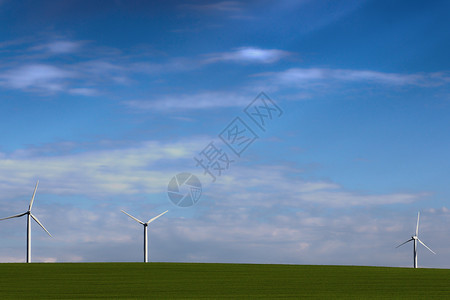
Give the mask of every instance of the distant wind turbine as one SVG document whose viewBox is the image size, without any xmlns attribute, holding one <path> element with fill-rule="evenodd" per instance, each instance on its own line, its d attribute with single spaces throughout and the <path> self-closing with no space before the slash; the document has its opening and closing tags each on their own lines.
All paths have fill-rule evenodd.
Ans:
<svg viewBox="0 0 450 300">
<path fill-rule="evenodd" d="M 168 212 L 168 210 L 151 219 L 147 222 L 145 223 L 122 210 L 121 211 L 136 221 L 144 226 L 144 262 L 147 263 L 148 261 L 148 246 L 147 229 L 148 225 L 155 220 L 161 216 Z"/>
<path fill-rule="evenodd" d="M 417 268 L 417 242 L 421 243 L 421 244 L 434 254 L 437 254 L 427 246 L 420 240 L 418 236 L 419 224 L 419 220 L 420 212 L 418 212 L 418 214 L 416 228 L 415 234 L 408 240 L 396 247 L 397 248 L 411 241 L 415 242 L 414 243 L 413 247 L 414 263 L 414 268 Z"/>
<path fill-rule="evenodd" d="M 27 215 L 27 255 L 26 262 L 29 263 L 31 262 L 31 217 L 35 221 L 47 232 L 50 237 L 51 235 L 35 216 L 31 213 L 31 211 L 39 181 L 38 179 L 29 205 L 29 209 L 25 212 L 21 214 L 16 215 L 5 218 L 0 219 L 0 221 L 3 220 L 20 217 Z"/>
</svg>

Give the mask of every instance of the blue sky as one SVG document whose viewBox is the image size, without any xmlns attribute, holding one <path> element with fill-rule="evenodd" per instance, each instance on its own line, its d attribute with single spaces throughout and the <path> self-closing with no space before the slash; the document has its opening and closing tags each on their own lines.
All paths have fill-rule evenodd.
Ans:
<svg viewBox="0 0 450 300">
<path fill-rule="evenodd" d="M 142 228 L 119 211 L 123 209 L 144 221 L 168 209 L 168 213 L 150 225 L 150 261 L 377 265 L 382 266 L 412 266 L 412 247 L 394 248 L 413 234 L 417 211 L 421 211 L 420 237 L 437 255 L 419 248 L 419 266 L 450 268 L 449 164 L 450 62 L 449 2 L 443 1 L 272 1 L 18 1 L 0 0 L 0 127 L 0 218 L 25 211 L 37 178 L 40 183 L 33 212 L 54 236 L 50 238 L 34 223 L 32 231 L 33 261 L 142 261 Z M 0 222 L 0 263 L 25 261 L 26 219 L 14 219 Z M 167 186 L 173 175 L 188 171 L 199 177 L 204 188 L 200 201 L 192 207 L 179 208 L 167 196 Z M 238 116 L 259 136 L 239 157 L 233 155 L 217 136 Z M 212 140 L 235 161 L 213 182 L 193 160 Z M 284 111 L 262 130 L 246 116 L 244 109 L 263 91 Z"/>
</svg>

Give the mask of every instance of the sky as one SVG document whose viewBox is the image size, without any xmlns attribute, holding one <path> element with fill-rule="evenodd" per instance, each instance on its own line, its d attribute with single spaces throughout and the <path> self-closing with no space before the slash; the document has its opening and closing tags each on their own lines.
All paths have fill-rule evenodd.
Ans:
<svg viewBox="0 0 450 300">
<path fill-rule="evenodd" d="M 144 222 L 166 210 L 170 211 L 149 225 L 149 260 L 156 262 L 195 262 L 316 264 L 412 267 L 412 243 L 395 248 L 414 234 L 418 210 L 421 214 L 419 237 L 436 255 L 419 245 L 419 267 L 450 268 L 450 161 L 450 117 L 450 50 L 449 1 L 393 1 L 135 1 L 22 1 L 0 0 L 0 218 L 26 212 L 36 181 L 40 180 L 32 212 L 54 237 L 50 237 L 36 223 L 32 224 L 32 262 L 142 262 L 143 227 L 120 211 L 124 210 Z M 26 217 L 0 221 L 0 262 L 24 262 L 26 254 Z M 179 195 L 195 195 L 193 202 L 183 205 L 172 202 L 169 192 L 175 179 L 188 178 L 183 173 L 196 178 L 195 191 L 180 181 Z"/>
</svg>

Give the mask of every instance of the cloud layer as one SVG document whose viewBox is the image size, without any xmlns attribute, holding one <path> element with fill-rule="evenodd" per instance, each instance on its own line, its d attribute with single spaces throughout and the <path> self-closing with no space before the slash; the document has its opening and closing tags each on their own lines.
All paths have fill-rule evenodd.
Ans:
<svg viewBox="0 0 450 300">
<path fill-rule="evenodd" d="M 151 261 L 166 261 L 306 263 L 367 264 L 360 252 L 371 253 L 374 265 L 398 265 L 409 261 L 404 253 L 390 248 L 407 234 L 409 215 L 393 219 L 388 206 L 410 204 L 427 198 L 425 193 L 364 194 L 348 190 L 333 182 L 321 180 L 306 180 L 301 177 L 301 170 L 273 165 L 248 166 L 243 162 L 218 179 L 216 183 L 204 186 L 203 195 L 199 203 L 188 211 L 173 206 L 164 194 L 168 180 L 178 171 L 174 166 L 191 159 L 198 145 L 204 144 L 207 139 L 167 143 L 150 141 L 131 147 L 113 150 L 93 150 L 78 154 L 57 154 L 49 157 L 40 152 L 32 151 L 1 155 L 0 166 L 3 175 L 0 179 L 3 205 L 1 212 L 5 216 L 23 211 L 35 180 L 38 176 L 41 180 L 34 212 L 55 238 L 50 240 L 34 226 L 34 261 L 99 261 L 130 261 L 141 261 L 141 228 L 120 213 L 120 209 L 126 209 L 144 219 L 167 209 L 169 213 L 151 227 Z M 23 220 L 2 223 L 1 234 L 8 236 L 18 250 L 16 255 L 11 256 L 7 249 L 0 249 L 0 260 L 5 261 L 24 261 L 20 251 L 23 247 Z M 440 215 L 433 223 L 425 213 L 421 231 L 433 248 L 442 249 L 431 229 L 444 222 L 443 216 L 448 215 L 448 209 L 428 211 L 429 215 Z M 392 252 L 392 260 L 384 261 L 379 251 Z M 423 262 L 431 267 L 436 262 L 424 254 Z M 386 216 L 377 216 L 376 210 L 386 212 Z M 46 195 L 57 196 L 56 200 L 48 200 Z M 353 216 L 348 216 L 348 211 L 354 211 Z M 155 195 L 158 201 L 149 201 Z M 99 255 L 107 249 L 107 255 Z M 339 217 L 338 211 L 346 213 Z M 202 172 L 193 168 L 193 172 Z"/>
</svg>

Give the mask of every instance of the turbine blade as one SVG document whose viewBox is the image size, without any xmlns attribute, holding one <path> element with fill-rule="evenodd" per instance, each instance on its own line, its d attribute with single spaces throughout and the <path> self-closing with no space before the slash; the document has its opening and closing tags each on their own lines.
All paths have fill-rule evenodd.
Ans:
<svg viewBox="0 0 450 300">
<path fill-rule="evenodd" d="M 143 225 L 145 224 L 145 223 L 136 218 L 122 210 L 121 211 L 136 221 Z"/>
<path fill-rule="evenodd" d="M 39 180 L 38 180 L 35 187 L 33 194 L 33 195 L 30 202 L 28 211 L 32 211 L 31 210 L 33 204 L 36 192 L 39 182 Z"/>
<path fill-rule="evenodd" d="M 0 219 L 0 221 L 3 220 L 14 218 L 23 216 L 27 214 L 27 212 L 20 214 L 4 218 Z"/>
<path fill-rule="evenodd" d="M 417 222 L 416 226 L 416 230 L 415 235 L 418 236 L 419 222 L 420 212 L 418 212 Z"/>
<path fill-rule="evenodd" d="M 163 215 L 169 211 L 167 209 L 166 211 L 151 219 L 146 223 L 148 224 L 152 222 Z"/>
<path fill-rule="evenodd" d="M 398 248 L 403 245 L 415 239 L 412 238 L 408 240 L 401 244 L 396 247 L 397 248 Z"/>
<path fill-rule="evenodd" d="M 430 251 L 434 254 L 437 254 L 427 246 L 419 239 L 418 240 L 419 242 Z"/>
<path fill-rule="evenodd" d="M 35 216 L 30 213 L 30 216 L 44 229 L 51 238 L 52 236 L 47 230 L 40 222 Z"/>
</svg>

